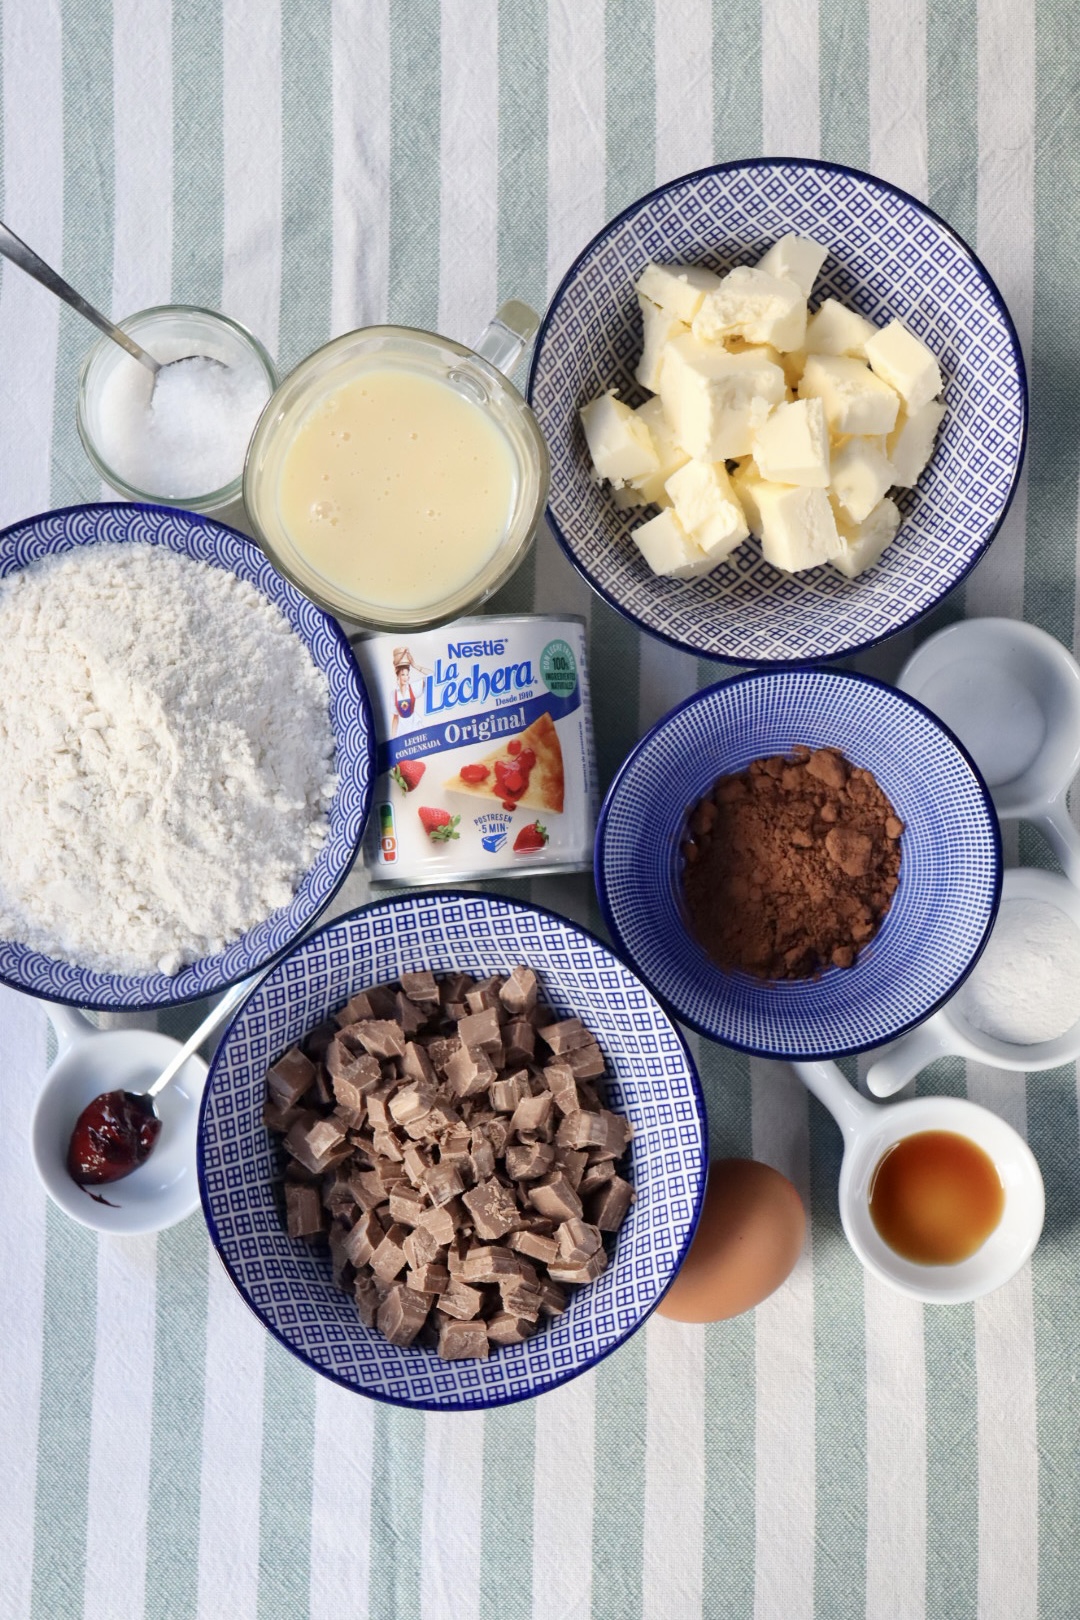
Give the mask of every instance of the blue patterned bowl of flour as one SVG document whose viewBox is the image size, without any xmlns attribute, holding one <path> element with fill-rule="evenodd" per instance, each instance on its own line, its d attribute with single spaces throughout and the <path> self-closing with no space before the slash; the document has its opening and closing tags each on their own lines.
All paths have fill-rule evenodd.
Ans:
<svg viewBox="0 0 1080 1620">
<path fill-rule="evenodd" d="M 708 687 L 669 713 L 637 746 L 620 769 L 602 808 L 595 845 L 596 882 L 602 909 L 615 941 L 660 1000 L 679 1018 L 706 1036 L 756 1055 L 803 1061 L 851 1054 L 892 1040 L 931 1015 L 965 980 L 986 944 L 997 912 L 1002 878 L 999 828 L 988 791 L 970 756 L 934 715 L 898 690 L 855 673 L 804 668 L 751 673 Z M 721 776 L 741 772 L 755 759 L 787 754 L 798 746 L 838 748 L 850 762 L 871 772 L 903 822 L 899 886 L 877 934 L 850 969 L 829 968 L 817 978 L 769 982 L 717 966 L 690 932 L 683 907 L 681 849 L 688 812 Z"/>
<path fill-rule="evenodd" d="M 841 166 L 808 160 L 764 159 L 712 167 L 674 180 L 631 205 L 591 241 L 565 276 L 540 327 L 527 393 L 551 452 L 549 520 L 568 557 L 605 600 L 648 632 L 695 654 L 752 665 L 832 659 L 867 647 L 918 620 L 965 577 L 997 533 L 1016 489 L 1027 437 L 1026 373 L 1015 328 L 993 280 L 955 232 L 921 203 L 879 179 Z M 790 230 L 811 237 L 830 249 L 811 302 L 830 295 L 880 326 L 897 316 L 931 348 L 944 373 L 946 414 L 932 459 L 915 488 L 900 493 L 901 530 L 878 564 L 852 582 L 826 566 L 791 576 L 771 567 L 751 541 L 704 579 L 686 582 L 652 574 L 629 536 L 643 510 L 620 511 L 594 479 L 578 415 L 581 407 L 611 387 L 635 407 L 647 397 L 632 375 L 641 350 L 641 320 L 633 285 L 648 261 L 698 263 L 718 272 L 756 261 L 775 240 Z"/>
<path fill-rule="evenodd" d="M 218 949 L 210 951 L 175 971 L 103 971 L 33 949 L 17 937 L 0 939 L 0 981 L 41 997 L 97 1009 L 149 1009 L 209 996 L 261 969 L 280 955 L 315 921 L 342 883 L 355 858 L 364 829 L 373 783 L 374 733 L 367 692 L 347 641 L 337 624 L 280 575 L 251 541 L 220 523 L 177 509 L 125 504 L 101 504 L 58 510 L 25 521 L 0 534 L 0 579 L 49 557 L 59 560 L 81 548 L 129 546 L 158 547 L 233 575 L 228 590 L 259 607 L 259 623 L 271 619 L 266 655 L 274 636 L 286 638 L 292 655 L 315 682 L 320 671 L 329 692 L 328 749 L 332 742 L 336 785 L 326 811 L 326 834 L 309 865 L 258 922 Z M 176 679 L 195 688 L 206 672 L 184 666 Z M 34 861 L 32 811 L 23 807 L 30 862 Z M 170 625 L 161 623 L 162 662 L 168 649 Z M 263 616 L 255 593 L 279 611 Z M 237 777 L 249 769 L 247 759 L 234 763 Z M 125 859 L 123 837 L 115 844 L 116 858 Z M 133 824 L 130 848 L 143 830 Z M 311 672 L 301 650 L 310 655 Z M 291 791 L 283 776 L 282 792 Z"/>
<path fill-rule="evenodd" d="M 565 918 L 538 907 L 476 892 L 415 893 L 359 909 L 312 933 L 275 966 L 241 1009 L 219 1046 L 203 1098 L 197 1170 L 211 1239 L 236 1286 L 265 1327 L 308 1366 L 349 1388 L 395 1404 L 433 1410 L 462 1410 L 498 1406 L 549 1390 L 597 1363 L 639 1327 L 662 1297 L 684 1258 L 698 1217 L 707 1165 L 706 1112 L 694 1064 L 676 1027 L 634 973 L 600 941 Z M 287 1235 L 279 1205 L 282 1152 L 261 1119 L 268 1065 L 356 991 L 410 971 L 504 973 L 517 963 L 535 966 L 544 997 L 560 1016 L 578 1016 L 597 1038 L 608 1064 L 607 1100 L 634 1123 L 627 1174 L 637 1197 L 617 1236 L 609 1267 L 593 1284 L 573 1289 L 568 1309 L 525 1342 L 498 1348 L 486 1360 L 446 1361 L 421 1346 L 396 1347 L 360 1321 L 353 1300 L 333 1284 L 329 1255 Z"/>
</svg>

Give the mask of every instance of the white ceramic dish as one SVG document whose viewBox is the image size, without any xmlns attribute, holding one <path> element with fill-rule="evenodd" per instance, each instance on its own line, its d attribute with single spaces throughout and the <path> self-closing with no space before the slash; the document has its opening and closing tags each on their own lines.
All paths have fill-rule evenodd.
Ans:
<svg viewBox="0 0 1080 1620">
<path fill-rule="evenodd" d="M 1071 883 L 1080 885 L 1080 837 L 1068 814 L 1067 794 L 1080 766 L 1080 666 L 1052 635 L 1023 621 L 1001 618 L 963 620 L 928 638 L 902 668 L 895 685 L 935 712 L 966 746 L 984 776 L 1000 819 L 1025 819 L 1040 827 Z"/>
<path fill-rule="evenodd" d="M 57 1034 L 58 1054 L 47 1074 L 31 1118 L 30 1143 L 34 1166 L 47 1193 L 64 1213 L 86 1227 L 111 1235 L 131 1235 L 161 1230 L 179 1222 L 200 1207 L 196 1165 L 196 1143 L 199 1108 L 208 1071 L 205 1061 L 193 1055 L 157 1101 L 163 1128 L 153 1151 L 144 1164 L 127 1178 L 92 1190 L 110 1201 L 103 1205 L 72 1181 L 65 1164 L 71 1133 L 82 1109 L 103 1091 L 146 1089 L 179 1049 L 180 1043 L 163 1034 L 139 1029 L 99 1031 L 75 1009 L 48 1003 L 47 1012 Z"/>
<path fill-rule="evenodd" d="M 925 1065 L 942 1056 L 955 1055 L 1010 1071 L 1046 1070 L 1076 1061 L 1080 1054 L 1080 1019 L 1056 1039 L 1023 1045 L 1000 1040 L 978 1030 L 965 1019 L 955 997 L 919 1027 L 880 1051 L 866 1074 L 867 1087 L 877 1097 L 887 1097 L 904 1087 Z M 1004 872 L 1002 902 L 1025 899 L 1045 902 L 1063 911 L 1080 929 L 1080 890 L 1060 875 L 1025 866 Z"/>
<path fill-rule="evenodd" d="M 845 1140 L 838 1192 L 841 1221 L 850 1245 L 861 1263 L 894 1290 L 929 1304 L 959 1304 L 982 1297 L 1005 1284 L 1031 1256 L 1041 1232 L 1046 1205 L 1042 1177 L 1032 1152 L 1017 1132 L 992 1112 L 966 1100 L 943 1097 L 924 1097 L 880 1106 L 859 1096 L 832 1062 L 795 1063 L 797 1075 L 832 1114 Z M 958 1264 L 933 1266 L 910 1262 L 887 1245 L 876 1229 L 869 1210 L 869 1193 L 874 1170 L 889 1147 L 914 1133 L 931 1130 L 957 1132 L 980 1146 L 995 1163 L 1005 1191 L 1005 1206 L 997 1227 L 975 1253 Z"/>
</svg>

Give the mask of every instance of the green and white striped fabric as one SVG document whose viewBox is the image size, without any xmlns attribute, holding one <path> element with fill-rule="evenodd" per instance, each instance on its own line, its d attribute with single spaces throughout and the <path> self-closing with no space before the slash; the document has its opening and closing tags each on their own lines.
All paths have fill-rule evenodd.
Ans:
<svg viewBox="0 0 1080 1620">
<path fill-rule="evenodd" d="M 922 1309 L 866 1278 L 843 1241 L 835 1208 L 840 1136 L 787 1070 L 701 1045 L 714 1155 L 756 1155 L 790 1175 L 812 1211 L 812 1235 L 791 1281 L 753 1315 L 702 1330 L 656 1320 L 595 1371 L 536 1401 L 497 1413 L 423 1417 L 375 1405 L 315 1378 L 263 1334 L 212 1257 L 198 1217 L 155 1239 L 98 1241 L 48 1206 L 29 1165 L 26 1122 L 47 1060 L 42 1008 L 6 991 L 0 997 L 0 1299 L 0 1615 L 3 1620 L 255 1620 L 450 1620 L 947 1619 L 1068 1620 L 1080 1612 L 1080 1135 L 1074 1070 L 1019 1076 L 943 1062 L 919 1085 L 979 1098 L 1028 1134 L 1047 1180 L 1048 1225 L 1032 1264 L 1005 1289 L 973 1307 Z M 763 153 L 823 156 L 868 168 L 925 198 L 970 241 L 1001 285 L 1029 356 L 1033 423 L 1025 483 L 986 563 L 922 633 L 961 613 L 1027 616 L 1072 646 L 1076 636 L 1080 182 L 1080 39 L 1069 0 L 490 0 L 0 0 L 3 219 L 114 314 L 173 299 L 218 306 L 253 327 L 287 368 L 334 333 L 385 318 L 474 339 L 502 297 L 542 306 L 572 257 L 613 212 L 657 182 L 709 162 Z M 0 276 L 0 521 L 101 496 L 74 431 L 75 376 L 90 330 L 7 265 Z M 581 611 L 589 617 L 596 725 L 605 780 L 644 727 L 717 671 L 639 635 L 593 598 L 545 535 L 495 608 Z M 591 886 L 585 879 L 533 883 L 534 897 L 595 924 Z M 908 636 L 859 662 L 889 677 L 914 643 Z M 1024 832 L 1008 853 L 1039 863 L 1044 850 Z M 338 905 L 366 897 L 358 876 Z"/>
</svg>

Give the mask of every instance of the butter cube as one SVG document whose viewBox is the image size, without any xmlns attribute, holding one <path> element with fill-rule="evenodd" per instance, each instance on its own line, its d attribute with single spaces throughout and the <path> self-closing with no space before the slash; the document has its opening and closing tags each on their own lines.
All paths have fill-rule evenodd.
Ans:
<svg viewBox="0 0 1080 1620">
<path fill-rule="evenodd" d="M 822 399 L 830 432 L 835 435 L 848 434 L 865 435 L 892 432 L 899 407 L 899 398 L 891 388 L 872 372 L 866 363 L 852 357 L 809 354 L 798 390 L 800 399 L 815 397 Z"/>
<path fill-rule="evenodd" d="M 687 533 L 672 509 L 668 509 L 631 532 L 632 537 L 648 565 L 655 574 L 684 579 L 693 578 L 708 570 L 709 565 L 701 549 Z"/>
<path fill-rule="evenodd" d="M 776 484 L 764 480 L 755 492 L 762 525 L 761 544 L 763 557 L 776 567 L 787 572 L 797 572 L 818 566 L 839 555 L 843 548 L 827 493 L 822 489 Z"/>
<path fill-rule="evenodd" d="M 618 400 L 613 390 L 584 406 L 580 413 L 589 451 L 598 477 L 608 479 L 617 487 L 635 477 L 645 476 L 657 470 L 658 458 L 649 430 L 630 407 Z"/>
<path fill-rule="evenodd" d="M 793 281 L 777 277 L 757 268 L 739 267 L 725 276 L 718 287 L 706 295 L 692 323 L 693 336 L 701 342 L 721 341 L 731 337 L 742 337 L 752 344 L 771 344 L 781 352 L 800 348 L 804 343 L 806 323 L 806 306 L 804 294 Z"/>
<path fill-rule="evenodd" d="M 808 353 L 852 356 L 864 359 L 866 341 L 874 336 L 878 330 L 871 322 L 832 298 L 826 298 L 807 324 L 806 347 Z"/>
<path fill-rule="evenodd" d="M 760 477 L 752 457 L 747 457 L 731 476 L 732 487 L 741 507 L 750 533 L 756 538 L 761 539 L 762 529 L 761 516 L 757 498 L 757 491 L 764 481 Z"/>
<path fill-rule="evenodd" d="M 705 463 L 691 460 L 668 480 L 667 489 L 679 521 L 708 559 L 710 568 L 716 566 L 748 536 L 748 528 L 741 508 L 723 463 Z"/>
<path fill-rule="evenodd" d="M 706 294 L 719 286 L 721 278 L 713 272 L 698 266 L 684 265 L 662 265 L 654 263 L 648 265 L 636 283 L 638 293 L 648 298 L 673 318 L 689 324 L 697 313 Z"/>
<path fill-rule="evenodd" d="M 945 414 L 945 405 L 938 400 L 931 400 L 910 416 L 903 406 L 898 414 L 896 425 L 887 442 L 889 456 L 894 468 L 893 485 L 904 488 L 914 486 L 930 458 L 939 426 Z"/>
<path fill-rule="evenodd" d="M 802 238 L 793 233 L 789 233 L 777 240 L 758 262 L 757 268 L 777 278 L 790 280 L 796 284 L 805 299 L 809 298 L 815 281 L 827 255 L 827 248 L 808 238 Z"/>
<path fill-rule="evenodd" d="M 634 372 L 636 380 L 652 394 L 658 393 L 660 365 L 663 348 L 671 339 L 689 331 L 688 325 L 662 309 L 650 299 L 639 293 L 638 298 L 643 320 L 643 348 L 641 358 Z"/>
<path fill-rule="evenodd" d="M 759 472 L 765 481 L 821 488 L 826 488 L 830 480 L 830 448 L 823 404 L 817 397 L 796 402 L 779 404 L 754 437 L 753 456 Z"/>
<path fill-rule="evenodd" d="M 852 580 L 875 564 L 895 536 L 900 524 L 900 511 L 892 500 L 885 497 L 861 523 L 853 524 L 846 522 L 842 513 L 835 514 L 842 547 L 841 551 L 829 559 L 832 566 Z"/>
<path fill-rule="evenodd" d="M 674 339 L 664 348 L 660 379 L 660 398 L 677 442 L 693 459 L 710 462 L 737 457 L 750 452 L 753 433 L 765 420 L 772 406 L 787 398 L 781 369 L 749 350 L 734 355 L 717 345 L 705 345 L 689 335 Z"/>
<path fill-rule="evenodd" d="M 831 485 L 835 500 L 847 519 L 860 524 L 879 503 L 896 481 L 893 465 L 874 439 L 853 437 L 833 451 L 831 462 Z"/>
<path fill-rule="evenodd" d="M 942 391 L 943 384 L 937 361 L 925 344 L 906 329 L 899 320 L 894 319 L 867 341 L 865 351 L 873 371 L 902 397 L 908 413 L 912 415 Z"/>
<path fill-rule="evenodd" d="M 677 443 L 659 397 L 654 397 L 638 408 L 635 414 L 648 426 L 659 462 L 655 471 L 633 481 L 633 486 L 646 504 L 670 505 L 670 498 L 664 488 L 668 479 L 690 460 L 689 456 Z"/>
</svg>

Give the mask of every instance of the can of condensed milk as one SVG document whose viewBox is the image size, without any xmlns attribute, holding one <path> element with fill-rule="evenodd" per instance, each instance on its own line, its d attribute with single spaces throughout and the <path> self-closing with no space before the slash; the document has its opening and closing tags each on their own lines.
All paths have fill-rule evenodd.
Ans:
<svg viewBox="0 0 1080 1620">
<path fill-rule="evenodd" d="M 364 848 L 364 861 L 373 881 L 406 885 L 587 870 L 591 867 L 596 806 L 596 774 L 585 651 L 584 620 L 574 616 L 521 615 L 462 619 L 438 630 L 367 636 L 353 643 L 375 712 L 378 780 Z"/>
</svg>

